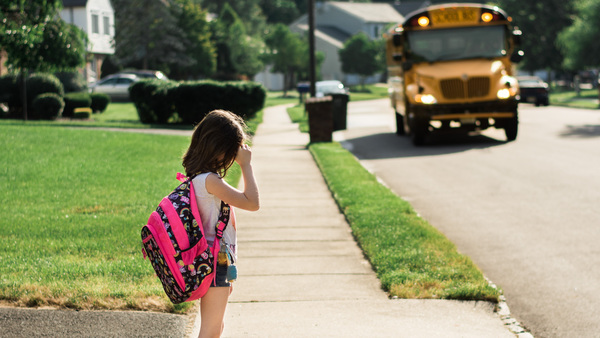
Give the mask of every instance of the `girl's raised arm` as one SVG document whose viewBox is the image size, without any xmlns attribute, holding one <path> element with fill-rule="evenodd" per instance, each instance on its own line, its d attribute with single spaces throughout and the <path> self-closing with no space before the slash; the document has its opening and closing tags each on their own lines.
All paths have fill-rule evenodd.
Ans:
<svg viewBox="0 0 600 338">
<path fill-rule="evenodd" d="M 215 174 L 210 174 L 206 180 L 206 188 L 208 192 L 216 196 L 232 206 L 251 211 L 255 211 L 260 208 L 259 193 L 257 184 L 253 172 L 251 161 L 251 150 L 248 145 L 243 144 L 239 149 L 236 157 L 236 161 L 240 166 L 244 183 L 244 190 L 242 191 L 233 187 Z"/>
</svg>

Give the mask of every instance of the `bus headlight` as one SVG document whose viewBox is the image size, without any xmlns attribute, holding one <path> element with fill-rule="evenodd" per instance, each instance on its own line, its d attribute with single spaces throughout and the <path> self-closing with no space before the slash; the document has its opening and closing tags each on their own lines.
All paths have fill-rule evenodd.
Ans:
<svg viewBox="0 0 600 338">
<path fill-rule="evenodd" d="M 511 97 L 516 95 L 516 89 L 511 87 L 512 88 L 505 88 L 498 90 L 497 95 L 498 98 L 501 99 L 507 99 Z"/>
<path fill-rule="evenodd" d="M 415 101 L 419 103 L 428 104 L 433 104 L 437 103 L 437 100 L 433 95 L 429 94 L 421 95 L 423 94 L 419 94 L 415 95 Z"/>
</svg>

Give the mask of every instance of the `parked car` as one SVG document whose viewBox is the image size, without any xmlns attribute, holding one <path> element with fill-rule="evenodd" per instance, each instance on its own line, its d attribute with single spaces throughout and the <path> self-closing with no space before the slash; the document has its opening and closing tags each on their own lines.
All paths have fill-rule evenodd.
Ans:
<svg viewBox="0 0 600 338">
<path fill-rule="evenodd" d="M 144 79 L 149 78 L 154 79 L 165 80 L 169 80 L 167 76 L 162 72 L 161 71 L 149 70 L 126 70 L 119 73 L 120 74 L 132 74 Z"/>
<path fill-rule="evenodd" d="M 89 92 L 100 93 L 104 93 L 108 95 L 113 101 L 124 100 L 129 100 L 129 92 L 128 90 L 131 84 L 141 79 L 137 76 L 132 74 L 115 74 L 106 77 L 96 82 L 89 85 Z"/>
<path fill-rule="evenodd" d="M 549 105 L 549 85 L 540 78 L 536 76 L 518 76 L 517 79 L 519 84 L 520 90 L 520 102 L 534 103 L 537 106 L 543 105 L 545 106 Z"/>
<path fill-rule="evenodd" d="M 335 80 L 328 80 L 326 81 L 317 81 L 315 84 L 315 97 L 321 97 L 326 96 L 330 94 L 349 94 L 349 90 L 339 81 Z"/>
</svg>

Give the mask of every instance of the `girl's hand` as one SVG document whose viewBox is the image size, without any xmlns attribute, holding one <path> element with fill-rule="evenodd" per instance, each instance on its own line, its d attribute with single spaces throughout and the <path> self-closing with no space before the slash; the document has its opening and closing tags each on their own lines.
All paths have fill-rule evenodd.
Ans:
<svg viewBox="0 0 600 338">
<path fill-rule="evenodd" d="M 260 203 L 258 187 L 254 176 L 251 161 L 251 150 L 249 146 L 244 144 L 240 146 L 235 160 L 240 166 L 242 171 L 242 175 L 244 182 L 244 190 L 241 191 L 231 186 L 222 179 L 216 174 L 209 174 L 206 180 L 206 188 L 209 193 L 214 195 L 232 206 L 251 211 L 257 211 L 260 207 Z"/>
<path fill-rule="evenodd" d="M 241 166 L 246 165 L 244 164 L 249 164 L 251 160 L 251 151 L 250 147 L 246 144 L 244 144 L 240 146 L 236 156 L 235 161 Z"/>
</svg>

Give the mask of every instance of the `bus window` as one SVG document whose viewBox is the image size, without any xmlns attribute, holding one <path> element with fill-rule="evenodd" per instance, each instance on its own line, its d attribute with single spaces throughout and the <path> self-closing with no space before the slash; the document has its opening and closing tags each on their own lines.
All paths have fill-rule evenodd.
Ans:
<svg viewBox="0 0 600 338">
<path fill-rule="evenodd" d="M 492 58 L 506 56 L 506 48 L 505 28 L 502 26 L 476 26 L 474 27 L 442 29 L 434 30 L 411 31 L 407 32 L 407 41 L 409 53 L 409 57 L 412 61 L 419 62 L 425 61 L 428 62 L 443 61 L 476 58 Z"/>
</svg>

